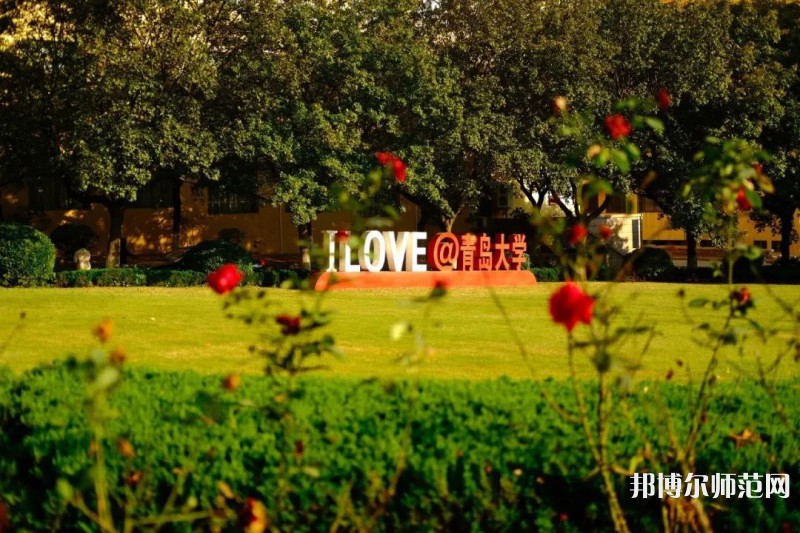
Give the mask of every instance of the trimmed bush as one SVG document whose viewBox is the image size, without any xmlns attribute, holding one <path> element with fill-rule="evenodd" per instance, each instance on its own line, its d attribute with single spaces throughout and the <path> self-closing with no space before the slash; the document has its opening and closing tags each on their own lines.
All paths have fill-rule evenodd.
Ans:
<svg viewBox="0 0 800 533">
<path fill-rule="evenodd" d="M 147 278 L 145 272 L 137 268 L 116 268 L 114 269 L 95 269 L 83 271 L 67 271 L 59 272 L 56 277 L 56 285 L 60 287 L 138 287 L 147 285 Z"/>
<path fill-rule="evenodd" d="M 529 270 L 535 275 L 537 282 L 554 282 L 561 281 L 563 277 L 562 269 L 558 267 L 530 267 Z"/>
<path fill-rule="evenodd" d="M 90 227 L 83 224 L 73 223 L 69 223 L 57 227 L 51 233 L 50 238 L 55 246 L 67 259 L 71 260 L 73 255 L 78 249 L 85 248 L 90 248 L 98 242 L 98 237 Z"/>
<path fill-rule="evenodd" d="M 0 285 L 7 286 L 35 286 L 52 283 L 56 252 L 53 244 L 45 234 L 29 226 L 15 223 L 1 223 L 0 228 Z"/>
<path fill-rule="evenodd" d="M 232 242 L 223 240 L 213 240 L 202 242 L 189 249 L 177 265 L 180 269 L 208 273 L 218 269 L 225 264 L 231 263 L 235 264 L 245 273 L 252 271 L 253 260 L 249 253 L 242 247 Z"/>
<path fill-rule="evenodd" d="M 543 388 L 569 411 L 575 408 L 569 383 L 518 381 L 389 383 L 323 378 L 301 379 L 291 403 L 301 448 L 292 447 L 291 505 L 283 510 L 281 529 L 296 531 L 327 531 L 337 518 L 337 501 L 346 501 L 366 514 L 395 474 L 398 458 L 407 453 L 394 496 L 388 500 L 376 531 L 509 531 L 560 530 L 603 531 L 611 529 L 605 500 L 580 428 L 559 418 L 542 397 Z M 279 412 L 259 407 L 273 405 L 275 394 L 266 378 L 248 377 L 235 393 L 222 391 L 219 377 L 127 369 L 126 379 L 111 398 L 118 415 L 110 421 L 106 455 L 114 501 L 122 501 L 125 477 L 135 470 L 143 473 L 138 517 L 159 512 L 176 481 L 176 467 L 190 471 L 179 491 L 178 503 L 194 497 L 201 508 L 209 508 L 218 496 L 220 480 L 226 482 L 238 496 L 258 498 L 274 510 L 281 452 L 288 439 Z M 0 406 L 7 405 L 0 422 L 0 491 L 18 530 L 47 531 L 57 522 L 63 530 L 95 530 L 84 514 L 65 506 L 57 488 L 59 479 L 84 488 L 91 463 L 83 386 L 65 366 L 31 371 L 17 378 L 0 373 Z M 757 472 L 788 473 L 794 481 L 800 474 L 800 443 L 794 429 L 765 406 L 771 401 L 757 385 L 719 385 L 697 453 L 697 474 Z M 800 520 L 793 485 L 790 499 L 726 499 L 724 508 L 712 514 L 713 526 L 720 531 L 776 531 Z M 634 531 L 652 531 L 660 527 L 659 499 L 630 499 L 629 478 L 617 476 L 621 500 Z M 668 437 L 646 414 L 653 408 L 641 386 L 634 388 L 629 403 L 638 430 L 660 448 Z M 670 383 L 659 388 L 664 402 L 674 408 L 678 428 L 689 422 L 683 418 L 694 398 L 692 387 Z M 635 455 L 640 442 L 624 423 L 612 429 L 610 453 L 620 458 Z M 786 406 L 800 404 L 800 389 L 796 380 L 782 383 L 777 392 Z M 762 438 L 740 448 L 729 435 L 746 427 Z M 113 444 L 119 435 L 131 441 L 137 456 L 125 460 Z M 169 530 L 188 531 L 204 528 L 201 523 Z M 785 413 L 797 425 L 796 409 Z"/>
<path fill-rule="evenodd" d="M 206 273 L 187 270 L 175 270 L 149 269 L 145 271 L 146 281 L 148 286 L 181 287 L 199 286 L 205 284 L 207 275 Z"/>
<path fill-rule="evenodd" d="M 663 280 L 667 279 L 673 275 L 675 268 L 668 252 L 660 248 L 652 247 L 646 247 L 626 254 L 625 263 L 631 265 L 632 269 L 632 273 L 636 279 L 652 281 Z"/>
<path fill-rule="evenodd" d="M 266 268 L 259 271 L 260 277 L 259 284 L 263 287 L 281 287 L 284 282 L 291 280 L 295 284 L 309 278 L 311 274 L 310 270 L 300 269 L 278 269 Z"/>
</svg>

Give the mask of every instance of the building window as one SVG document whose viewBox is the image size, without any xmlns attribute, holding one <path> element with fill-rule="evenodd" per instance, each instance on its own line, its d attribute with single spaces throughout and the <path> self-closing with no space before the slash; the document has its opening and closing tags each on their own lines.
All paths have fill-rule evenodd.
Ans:
<svg viewBox="0 0 800 533">
<path fill-rule="evenodd" d="M 30 208 L 35 211 L 89 209 L 89 202 L 70 193 L 65 183 L 58 181 L 49 180 L 40 184 L 30 186 L 29 189 L 30 194 L 29 203 Z"/>
<path fill-rule="evenodd" d="M 761 248 L 763 250 L 767 250 L 768 245 L 766 240 L 755 240 L 754 242 L 754 246 Z"/>
<path fill-rule="evenodd" d="M 502 210 L 506 210 L 510 209 L 511 205 L 511 188 L 507 185 L 499 185 L 496 191 L 497 205 L 498 209 Z"/>
<path fill-rule="evenodd" d="M 638 198 L 639 202 L 639 212 L 644 213 L 657 213 L 662 212 L 656 203 L 656 202 L 651 199 L 641 195 L 640 194 Z"/>
<path fill-rule="evenodd" d="M 215 214 L 228 214 L 259 213 L 259 198 L 254 194 L 245 194 L 232 191 L 219 187 L 210 187 L 208 191 L 208 213 L 212 215 Z"/>
<path fill-rule="evenodd" d="M 134 208 L 168 208 L 173 206 L 173 183 L 168 180 L 152 180 L 143 187 L 137 192 L 137 198 L 133 204 Z"/>
<path fill-rule="evenodd" d="M 642 244 L 641 225 L 639 220 L 632 220 L 632 248 L 637 249 L 641 248 Z"/>
</svg>

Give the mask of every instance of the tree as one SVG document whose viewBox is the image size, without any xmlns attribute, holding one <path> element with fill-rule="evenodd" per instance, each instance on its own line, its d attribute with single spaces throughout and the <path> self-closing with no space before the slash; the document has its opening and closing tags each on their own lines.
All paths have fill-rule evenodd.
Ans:
<svg viewBox="0 0 800 533">
<path fill-rule="evenodd" d="M 771 85 L 781 87 L 781 92 L 776 91 L 772 98 L 778 98 L 783 112 L 767 126 L 759 139 L 772 158 L 764 167 L 767 174 L 772 180 L 776 192 L 764 196 L 764 207 L 774 216 L 756 219 L 764 225 L 769 224 L 781 237 L 781 261 L 786 262 L 791 258 L 790 245 L 798 239 L 794 226 L 796 209 L 800 208 L 800 147 L 797 142 L 800 137 L 800 64 L 800 6 L 796 3 L 788 3 L 777 6 L 777 20 L 781 30 L 780 40 L 775 46 L 772 59 L 780 62 L 780 68 L 773 68 L 779 77 Z"/>
<path fill-rule="evenodd" d="M 173 0 L 123 1 L 105 4 L 87 1 L 73 2 L 67 5 L 38 0 L 20 4 L 43 13 L 42 17 L 31 22 L 24 38 L 19 39 L 10 49 L 9 70 L 4 77 L 4 123 L 12 125 L 11 133 L 4 138 L 4 152 L 16 154 L 3 162 L 7 171 L 21 170 L 29 179 L 64 180 L 72 190 L 106 206 L 110 214 L 109 250 L 124 242 L 123 227 L 124 211 L 143 186 L 155 178 L 179 179 L 213 178 L 217 147 L 211 134 L 202 127 L 203 104 L 216 89 L 215 68 L 208 53 L 202 12 L 193 5 Z M 33 128 L 17 119 L 27 116 L 39 117 Z M 28 95 L 30 80 L 43 81 Z"/>
</svg>

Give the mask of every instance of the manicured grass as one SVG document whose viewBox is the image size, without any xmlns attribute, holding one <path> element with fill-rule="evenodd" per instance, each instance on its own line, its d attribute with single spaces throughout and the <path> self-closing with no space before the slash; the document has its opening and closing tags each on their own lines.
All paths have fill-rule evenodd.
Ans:
<svg viewBox="0 0 800 533">
<path fill-rule="evenodd" d="M 331 328 L 346 356 L 343 360 L 329 359 L 328 373 L 345 376 L 403 377 L 412 374 L 433 378 L 486 379 L 507 376 L 514 378 L 567 377 L 566 334 L 563 327 L 552 324 L 547 309 L 548 296 L 559 285 L 544 283 L 529 289 L 500 289 L 496 291 L 526 348 L 529 364 L 525 363 L 502 316 L 486 289 L 453 290 L 432 311 L 425 338 L 433 353 L 423 364 L 409 368 L 398 363 L 398 358 L 413 347 L 411 337 L 392 342 L 389 332 L 392 324 L 404 319 L 421 326 L 423 309 L 408 302 L 425 291 L 343 291 L 326 294 L 324 306 L 337 311 Z M 224 317 L 222 299 L 206 288 L 92 288 L 88 289 L 8 289 L 0 291 L 0 347 L 15 327 L 21 311 L 27 316 L 0 356 L 0 362 L 19 372 L 70 353 L 85 355 L 96 343 L 90 331 L 105 316 L 117 324 L 111 344 L 125 347 L 133 364 L 162 369 L 192 369 L 204 373 L 259 372 L 259 361 L 246 349 L 259 333 L 255 328 Z M 708 360 L 708 351 L 696 345 L 692 337 L 701 338 L 686 321 L 677 293 L 681 285 L 639 283 L 613 286 L 610 297 L 623 308 L 619 324 L 658 324 L 658 332 L 643 360 L 639 377 L 661 377 L 674 368 L 676 379 L 681 379 L 687 366 L 696 377 Z M 766 345 L 754 340 L 748 343 L 743 355 L 727 350 L 717 371 L 723 381 L 736 378 L 739 366 L 752 370 L 757 357 L 766 360 L 789 339 L 788 334 L 773 336 Z M 769 296 L 765 287 L 752 286 L 756 307 L 749 316 L 765 324 L 789 330 L 793 325 Z M 276 289 L 267 291 L 267 299 L 275 303 L 275 309 L 294 310 L 300 293 Z M 726 290 L 722 285 L 686 285 L 686 301 L 697 297 L 724 298 Z M 772 287 L 779 296 L 795 305 L 800 301 L 800 286 Z M 693 309 L 688 313 L 698 322 L 719 322 L 722 313 Z M 642 341 L 617 347 L 613 354 L 631 358 L 639 357 Z M 800 366 L 788 358 L 781 366 L 782 377 L 800 376 Z M 586 325 L 575 328 L 578 339 L 587 336 Z M 589 372 L 590 364 L 582 357 L 579 361 L 582 372 Z M 597 283 L 591 290 L 607 290 L 609 286 Z"/>
</svg>

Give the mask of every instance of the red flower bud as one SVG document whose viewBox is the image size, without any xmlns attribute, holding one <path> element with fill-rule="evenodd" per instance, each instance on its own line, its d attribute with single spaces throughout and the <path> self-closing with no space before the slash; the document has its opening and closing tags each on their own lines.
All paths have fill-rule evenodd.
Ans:
<svg viewBox="0 0 800 533">
<path fill-rule="evenodd" d="M 213 290 L 219 294 L 225 294 L 231 291 L 244 279 L 244 275 L 240 271 L 236 265 L 228 263 L 217 270 L 209 274 L 207 278 L 207 283 Z"/>
<path fill-rule="evenodd" d="M 669 93 L 666 89 L 662 88 L 658 92 L 656 96 L 657 103 L 660 110 L 665 111 L 669 109 L 672 104 L 671 97 Z"/>
<path fill-rule="evenodd" d="M 616 114 L 605 117 L 605 126 L 610 136 L 614 140 L 619 140 L 630 135 L 632 128 L 630 122 L 625 117 L 620 114 Z"/>
<path fill-rule="evenodd" d="M 346 230 L 338 230 L 335 234 L 334 238 L 335 242 L 340 243 L 347 243 L 350 237 L 350 232 Z"/>
<path fill-rule="evenodd" d="M 242 382 L 241 375 L 234 373 L 228 375 L 223 379 L 222 384 L 223 388 L 228 391 L 234 391 L 238 389 Z"/>
<path fill-rule="evenodd" d="M 739 209 L 743 211 L 748 211 L 753 207 L 745 192 L 745 188 L 741 188 L 738 193 L 736 199 L 737 204 Z"/>
<path fill-rule="evenodd" d="M 284 314 L 276 317 L 276 323 L 282 326 L 281 333 L 284 335 L 297 335 L 300 330 L 301 317 L 297 316 L 293 316 Z"/>
<path fill-rule="evenodd" d="M 613 229 L 609 226 L 605 224 L 600 225 L 598 230 L 601 237 L 603 241 L 607 241 L 613 237 L 614 233 Z"/>
<path fill-rule="evenodd" d="M 584 225 L 580 223 L 577 223 L 570 227 L 567 232 L 567 240 L 571 245 L 575 245 L 584 240 L 588 236 L 588 231 Z"/>
<path fill-rule="evenodd" d="M 581 322 L 588 325 L 591 321 L 595 304 L 595 300 L 584 292 L 581 287 L 573 282 L 568 282 L 552 295 L 549 301 L 549 310 L 552 320 L 556 323 L 563 324 L 569 333 L 572 331 L 577 323 Z"/>
<path fill-rule="evenodd" d="M 552 100 L 551 105 L 551 109 L 554 115 L 560 115 L 567 112 L 568 108 L 568 102 L 566 98 L 562 96 L 557 96 Z"/>
<path fill-rule="evenodd" d="M 269 522 L 266 507 L 260 502 L 252 498 L 247 498 L 243 507 L 239 512 L 239 524 L 245 533 L 264 533 L 269 526 Z"/>
<path fill-rule="evenodd" d="M 748 288 L 744 287 L 738 290 L 731 293 L 731 297 L 740 307 L 749 304 L 751 301 L 751 294 Z"/>
</svg>

